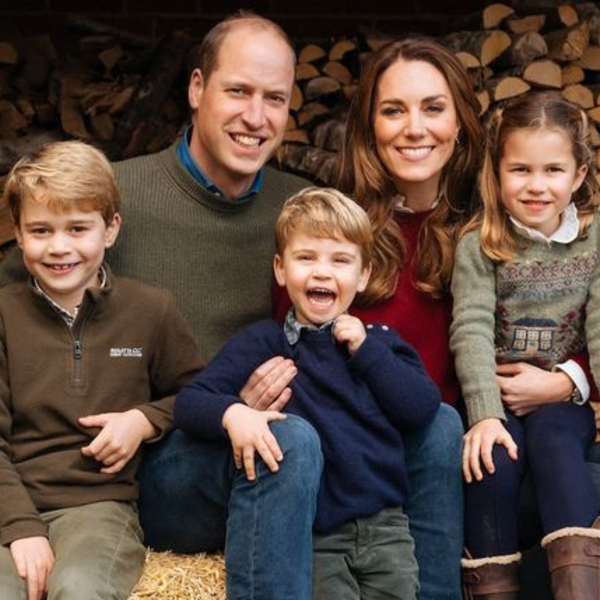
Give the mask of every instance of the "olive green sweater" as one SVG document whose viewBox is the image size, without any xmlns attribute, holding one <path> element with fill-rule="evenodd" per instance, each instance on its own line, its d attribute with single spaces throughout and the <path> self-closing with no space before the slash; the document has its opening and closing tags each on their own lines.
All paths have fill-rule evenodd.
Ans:
<svg viewBox="0 0 600 600">
<path fill-rule="evenodd" d="M 46 535 L 46 528 L 39 517 L 39 511 L 70 507 L 105 500 L 134 500 L 138 496 L 135 476 L 139 462 L 139 452 L 117 475 L 100 473 L 101 463 L 82 455 L 81 448 L 90 443 L 100 430 L 81 426 L 78 417 L 108 412 L 119 412 L 138 408 L 158 430 L 157 439 L 172 426 L 172 408 L 175 392 L 201 368 L 202 362 L 189 328 L 176 308 L 172 294 L 138 282 L 113 277 L 109 272 L 108 284 L 103 289 L 88 289 L 73 327 L 69 328 L 58 312 L 33 286 L 26 283 L 12 284 L 0 290 L 0 541 L 3 545 L 24 537 Z"/>
<path fill-rule="evenodd" d="M 116 273 L 166 287 L 175 295 L 179 307 L 191 325 L 203 356 L 210 359 L 234 333 L 253 322 L 271 315 L 271 289 L 275 223 L 285 199 L 309 183 L 305 180 L 267 167 L 260 193 L 243 201 L 230 201 L 206 191 L 178 161 L 175 145 L 160 153 L 117 163 L 115 169 L 123 199 L 123 227 L 117 244 L 106 257 Z"/>
</svg>

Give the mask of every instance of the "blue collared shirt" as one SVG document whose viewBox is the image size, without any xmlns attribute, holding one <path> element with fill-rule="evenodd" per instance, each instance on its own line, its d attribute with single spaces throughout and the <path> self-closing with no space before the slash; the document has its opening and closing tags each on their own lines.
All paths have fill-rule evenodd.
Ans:
<svg viewBox="0 0 600 600">
<path fill-rule="evenodd" d="M 177 155 L 179 159 L 188 172 L 206 189 L 211 192 L 220 196 L 224 196 L 223 192 L 206 175 L 192 155 L 190 150 L 189 143 L 192 127 L 190 126 L 184 132 L 177 147 Z M 261 189 L 264 176 L 264 166 L 258 172 L 252 185 L 243 195 L 239 196 L 236 200 L 243 200 L 259 193 Z"/>
<path fill-rule="evenodd" d="M 292 306 L 288 311 L 283 327 L 286 338 L 290 345 L 292 346 L 298 343 L 301 333 L 303 329 L 316 332 L 330 330 L 332 342 L 335 344 L 335 339 L 333 335 L 333 325 L 335 324 L 335 320 L 323 324 L 319 326 L 310 324 L 303 324 L 298 321 L 295 316 L 295 311 Z"/>
</svg>

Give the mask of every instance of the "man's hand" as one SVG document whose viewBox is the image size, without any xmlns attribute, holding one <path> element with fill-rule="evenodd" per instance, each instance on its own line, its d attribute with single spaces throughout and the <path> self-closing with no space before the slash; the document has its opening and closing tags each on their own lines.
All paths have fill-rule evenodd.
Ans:
<svg viewBox="0 0 600 600">
<path fill-rule="evenodd" d="M 574 388 L 573 382 L 565 372 L 558 370 L 553 372 L 545 370 L 523 362 L 497 365 L 496 372 L 496 380 L 499 385 L 503 402 L 508 409 L 517 416 L 524 416 L 533 412 L 544 405 L 563 401 L 570 396 Z"/>
<path fill-rule="evenodd" d="M 47 590 L 48 579 L 54 564 L 54 555 L 47 538 L 40 536 L 17 539 L 10 544 L 10 552 L 16 566 L 19 575 L 25 582 L 27 589 L 27 596 L 28 600 L 41 600 L 45 597 Z"/>
<path fill-rule="evenodd" d="M 287 416 L 275 411 L 258 411 L 242 404 L 234 404 L 227 409 L 223 416 L 222 423 L 230 438 L 233 450 L 235 464 L 238 469 L 245 468 L 247 479 L 251 481 L 256 480 L 255 459 L 255 451 L 259 454 L 271 472 L 276 472 L 280 469 L 278 463 L 283 460 L 283 454 L 275 437 L 267 424 L 272 420 L 284 420 Z"/>
<path fill-rule="evenodd" d="M 90 444 L 80 450 L 85 456 L 93 458 L 104 465 L 100 472 L 107 474 L 115 474 L 122 470 L 136 452 L 142 442 L 155 436 L 156 432 L 154 427 L 142 412 L 136 409 L 132 409 L 121 413 L 106 413 L 79 418 L 79 423 L 85 427 L 98 427 L 103 428 Z"/>
<path fill-rule="evenodd" d="M 516 461 L 518 454 L 518 449 L 512 437 L 499 419 L 491 418 L 477 422 L 464 436 L 463 457 L 463 474 L 467 483 L 471 483 L 474 479 L 481 482 L 482 478 L 481 461 L 490 475 L 496 472 L 492 457 L 493 444 L 502 444 L 507 448 L 509 456 Z"/>
<path fill-rule="evenodd" d="M 249 407 L 259 410 L 281 411 L 285 406 L 291 397 L 292 391 L 289 385 L 298 372 L 292 360 L 278 356 L 270 359 L 258 367 L 251 376 L 240 392 L 239 395 Z"/>
<path fill-rule="evenodd" d="M 346 343 L 349 353 L 353 356 L 366 338 L 366 330 L 361 320 L 349 314 L 342 314 L 335 320 L 333 328 L 333 334 L 336 340 L 341 344 Z"/>
</svg>

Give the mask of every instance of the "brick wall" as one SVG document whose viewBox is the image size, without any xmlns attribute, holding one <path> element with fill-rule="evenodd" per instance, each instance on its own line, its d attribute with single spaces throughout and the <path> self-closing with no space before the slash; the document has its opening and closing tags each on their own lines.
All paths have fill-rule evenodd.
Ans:
<svg viewBox="0 0 600 600">
<path fill-rule="evenodd" d="M 24 35 L 45 32 L 61 35 L 69 14 L 96 19 L 106 24 L 144 35 L 156 37 L 174 29 L 184 29 L 198 37 L 225 15 L 241 7 L 248 7 L 277 21 L 296 39 L 309 40 L 356 33 L 359 27 L 368 27 L 391 33 L 405 31 L 421 32 L 436 35 L 450 30 L 455 23 L 455 17 L 478 11 L 491 2 L 484 0 L 254 0 L 245 3 L 233 0 L 103 0 L 94 3 L 83 0 L 0 0 L 0 35 L 15 28 Z"/>
</svg>

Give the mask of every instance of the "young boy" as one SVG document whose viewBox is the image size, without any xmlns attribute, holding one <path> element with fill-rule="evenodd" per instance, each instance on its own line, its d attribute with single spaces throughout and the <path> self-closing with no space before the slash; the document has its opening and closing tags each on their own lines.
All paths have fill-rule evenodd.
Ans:
<svg viewBox="0 0 600 600">
<path fill-rule="evenodd" d="M 207 439 L 232 441 L 234 465 L 252 481 L 256 480 L 254 459 L 256 451 L 271 470 L 276 472 L 283 455 L 267 423 L 287 417 L 276 411 L 258 412 L 243 404 L 237 393 L 256 367 L 272 356 L 291 357 L 300 371 L 291 384 L 293 395 L 285 410 L 306 419 L 320 435 L 325 462 L 314 527 L 315 564 L 313 598 L 323 600 L 381 597 L 409 600 L 416 598 L 418 579 L 413 543 L 402 507 L 408 489 L 401 431 L 426 426 L 433 418 L 440 402 L 438 389 L 428 377 L 415 351 L 384 326 L 367 326 L 346 312 L 357 293 L 365 289 L 369 277 L 372 236 L 368 217 L 359 206 L 335 190 L 308 188 L 287 200 L 276 226 L 277 254 L 273 262 L 277 282 L 286 287 L 293 304 L 283 328 L 274 321 L 260 321 L 234 337 L 199 376 L 178 394 L 175 405 L 175 424 L 192 435 Z"/>
<path fill-rule="evenodd" d="M 142 571 L 144 548 L 135 505 L 140 444 L 160 439 L 171 427 L 174 393 L 202 367 L 197 347 L 170 294 L 138 282 L 114 277 L 103 263 L 104 251 L 114 243 L 120 227 L 119 195 L 109 163 L 99 151 L 78 141 L 57 142 L 18 162 L 9 175 L 4 192 L 31 282 L 13 284 L 0 290 L 0 552 L 0 595 L 3 600 L 39 600 L 97 598 L 117 600 L 126 599 Z"/>
</svg>

